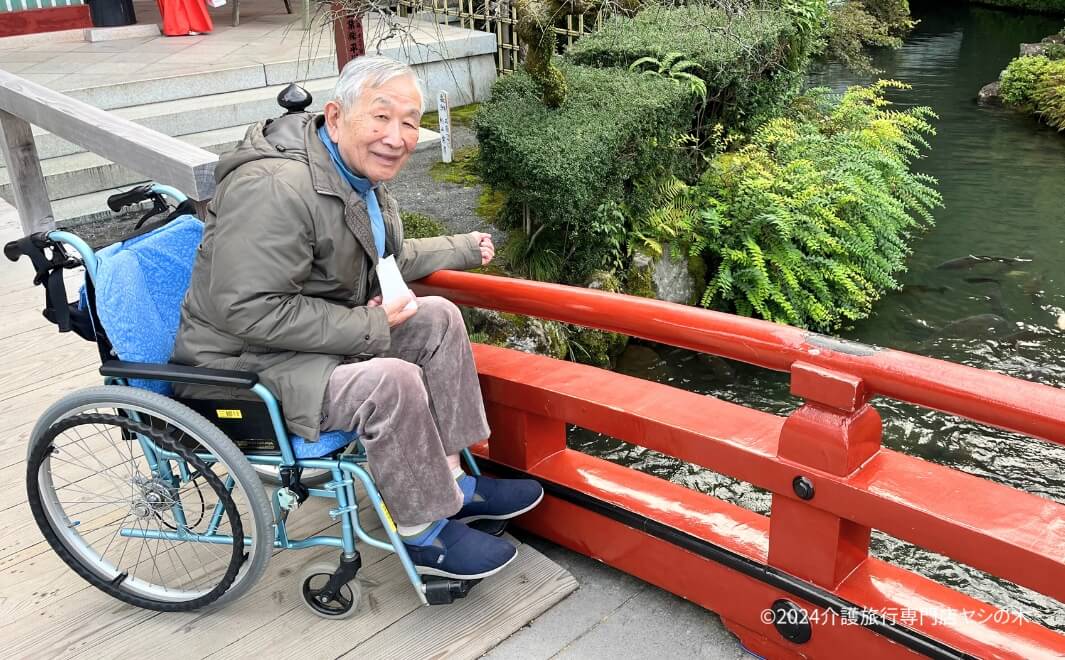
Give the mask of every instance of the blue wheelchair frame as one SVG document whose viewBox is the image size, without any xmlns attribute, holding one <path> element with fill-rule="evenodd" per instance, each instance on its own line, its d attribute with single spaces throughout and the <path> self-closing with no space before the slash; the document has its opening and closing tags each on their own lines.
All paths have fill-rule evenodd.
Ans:
<svg viewBox="0 0 1065 660">
<path fill-rule="evenodd" d="M 274 489 L 271 500 L 275 526 L 274 547 L 280 549 L 296 549 L 325 546 L 341 549 L 345 558 L 356 557 L 356 538 L 371 546 L 396 553 L 422 604 L 428 604 L 421 576 L 417 573 L 371 476 L 361 464 L 366 462 L 365 452 L 358 445 L 358 451 L 333 458 L 296 458 L 277 399 L 267 387 L 258 382 L 251 389 L 263 402 L 269 412 L 280 455 L 243 453 L 250 464 L 282 468 L 298 468 L 330 471 L 332 479 L 318 488 L 308 488 L 309 496 L 330 498 L 336 501 L 337 506 L 329 510 L 330 517 L 341 522 L 341 536 L 317 535 L 300 539 L 290 538 L 286 529 L 287 510 L 281 501 L 283 486 Z M 228 545 L 233 543 L 233 537 L 216 533 L 224 515 L 223 506 L 220 502 L 215 505 L 206 533 L 194 534 L 184 531 L 121 529 L 120 535 L 126 537 Z M 176 454 L 162 449 L 144 435 L 138 435 L 139 444 L 153 473 L 172 479 L 171 462 L 175 464 L 183 481 L 191 478 L 187 464 Z M 375 538 L 361 527 L 358 517 L 358 505 L 354 487 L 356 479 L 362 484 L 387 535 L 387 541 Z M 93 249 L 77 235 L 64 231 L 48 232 L 49 240 L 68 245 L 79 253 L 89 278 L 95 283 L 98 259 Z M 187 197 L 172 187 L 156 184 L 151 189 L 181 202 Z M 463 449 L 462 454 L 471 472 L 480 476 L 480 471 L 469 449 Z M 186 522 L 182 505 L 177 502 L 172 512 L 177 522 L 184 526 Z M 218 459 L 210 453 L 196 453 L 209 466 Z M 104 383 L 128 386 L 126 379 L 107 377 Z M 230 474 L 225 483 L 226 488 L 232 490 L 236 482 Z"/>
</svg>

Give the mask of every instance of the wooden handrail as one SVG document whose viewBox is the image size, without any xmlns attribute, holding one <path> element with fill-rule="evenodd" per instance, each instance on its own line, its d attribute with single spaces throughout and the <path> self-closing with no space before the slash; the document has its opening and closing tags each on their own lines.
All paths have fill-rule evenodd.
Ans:
<svg viewBox="0 0 1065 660">
<path fill-rule="evenodd" d="M 36 125 L 59 137 L 142 174 L 148 179 L 175 187 L 197 202 L 207 201 L 214 195 L 214 171 L 217 155 L 110 113 L 0 69 L 0 125 L 6 139 L 0 144 L 8 167 L 23 230 L 26 234 L 54 228 L 54 220 L 30 125 Z"/>
</svg>

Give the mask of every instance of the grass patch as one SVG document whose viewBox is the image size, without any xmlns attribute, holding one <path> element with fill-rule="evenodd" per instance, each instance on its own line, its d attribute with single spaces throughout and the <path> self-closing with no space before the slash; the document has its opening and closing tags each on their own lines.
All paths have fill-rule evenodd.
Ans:
<svg viewBox="0 0 1065 660">
<path fill-rule="evenodd" d="M 506 195 L 485 185 L 479 197 L 475 212 L 477 216 L 485 220 L 494 224 L 499 217 L 506 202 Z"/>
<path fill-rule="evenodd" d="M 477 172 L 477 164 L 479 149 L 475 145 L 457 150 L 453 154 L 453 159 L 451 163 L 437 162 L 430 167 L 430 175 L 436 182 L 449 183 L 470 187 L 483 184 Z"/>
<path fill-rule="evenodd" d="M 475 103 L 450 109 L 451 126 L 459 126 L 472 127 L 474 116 L 480 108 L 480 103 Z M 421 121 L 421 127 L 434 131 L 439 131 L 439 117 L 437 111 L 423 114 Z"/>
</svg>

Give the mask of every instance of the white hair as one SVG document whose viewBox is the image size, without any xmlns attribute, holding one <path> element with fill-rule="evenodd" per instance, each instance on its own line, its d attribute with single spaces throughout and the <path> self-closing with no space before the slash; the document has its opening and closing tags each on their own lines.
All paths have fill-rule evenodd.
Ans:
<svg viewBox="0 0 1065 660">
<path fill-rule="evenodd" d="M 413 81 L 419 95 L 420 103 L 419 108 L 424 107 L 426 93 L 421 82 L 412 68 L 408 65 L 384 56 L 360 56 L 348 62 L 344 67 L 334 89 L 333 99 L 346 111 L 354 107 L 360 96 L 365 90 L 379 87 L 396 78 L 407 76 Z"/>
</svg>

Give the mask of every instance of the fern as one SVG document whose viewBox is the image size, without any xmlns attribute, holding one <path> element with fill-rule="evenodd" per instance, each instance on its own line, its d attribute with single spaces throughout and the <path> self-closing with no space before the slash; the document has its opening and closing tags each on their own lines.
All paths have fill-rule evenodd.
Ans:
<svg viewBox="0 0 1065 660">
<path fill-rule="evenodd" d="M 705 101 L 707 94 L 707 82 L 691 71 L 703 70 L 702 66 L 696 62 L 684 58 L 685 53 L 673 51 L 666 54 L 661 60 L 648 56 L 642 57 L 634 61 L 629 67 L 630 71 L 640 72 L 645 75 L 666 77 L 678 83 L 686 83 L 690 94 L 701 102 Z M 644 67 L 650 65 L 649 69 Z"/>
<path fill-rule="evenodd" d="M 691 206 L 691 245 L 707 262 L 712 275 L 701 297 L 701 305 L 827 331 L 867 315 L 882 292 L 899 287 L 896 274 L 905 268 L 909 236 L 932 223 L 932 211 L 942 203 L 931 178 L 911 171 L 911 164 L 927 147 L 924 136 L 931 134 L 933 114 L 926 107 L 897 111 L 883 95 L 890 89 L 906 89 L 902 83 L 884 80 L 867 87 L 854 87 L 835 100 L 819 89 L 799 99 L 793 117 L 771 119 L 737 150 L 715 155 L 700 182 L 686 191 L 686 200 L 670 204 Z"/>
<path fill-rule="evenodd" d="M 1046 69 L 1040 79 L 1036 84 L 1031 96 L 1036 112 L 1046 123 L 1060 131 L 1065 131 L 1065 60 L 1054 60 Z"/>
</svg>

